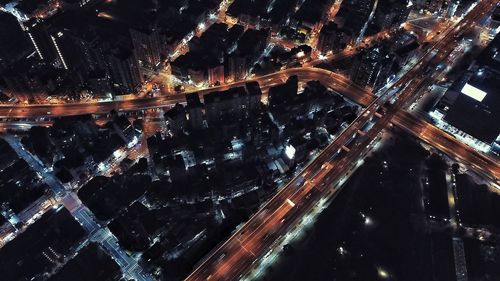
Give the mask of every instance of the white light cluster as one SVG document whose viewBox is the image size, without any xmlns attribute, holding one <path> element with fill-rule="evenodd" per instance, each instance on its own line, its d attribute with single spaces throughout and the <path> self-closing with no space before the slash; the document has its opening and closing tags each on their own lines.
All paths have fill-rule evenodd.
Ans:
<svg viewBox="0 0 500 281">
<path fill-rule="evenodd" d="M 487 93 L 467 83 L 462 89 L 461 92 L 466 95 L 480 102 L 482 101 L 487 94 Z"/>
<path fill-rule="evenodd" d="M 296 150 L 293 146 L 289 145 L 288 144 L 285 148 L 285 152 L 286 156 L 290 159 L 293 159 L 295 155 Z"/>
<path fill-rule="evenodd" d="M 55 38 L 51 35 L 51 38 L 53 42 L 59 56 L 65 69 L 67 70 L 68 68 L 66 63 L 64 59 L 57 43 Z M 60 36 L 63 34 L 59 35 Z"/>
<path fill-rule="evenodd" d="M 36 42 L 33 37 L 31 33 L 29 31 L 28 34 L 36 50 L 36 51 L 42 60 L 44 59 L 42 54 L 39 49 L 38 44 L 37 46 Z"/>
</svg>

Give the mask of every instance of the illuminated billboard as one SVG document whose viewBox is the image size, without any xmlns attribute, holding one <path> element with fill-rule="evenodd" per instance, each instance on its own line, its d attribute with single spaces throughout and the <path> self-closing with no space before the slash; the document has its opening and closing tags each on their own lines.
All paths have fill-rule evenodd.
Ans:
<svg viewBox="0 0 500 281">
<path fill-rule="evenodd" d="M 462 93 L 480 102 L 482 101 L 487 94 L 487 93 L 467 83 L 466 83 L 464 87 L 462 88 L 461 93 Z"/>
</svg>

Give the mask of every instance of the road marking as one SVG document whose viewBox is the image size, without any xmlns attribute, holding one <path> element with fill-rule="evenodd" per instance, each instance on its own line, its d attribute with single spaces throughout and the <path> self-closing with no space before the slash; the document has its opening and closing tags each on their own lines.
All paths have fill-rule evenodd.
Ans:
<svg viewBox="0 0 500 281">
<path fill-rule="evenodd" d="M 257 257 L 256 256 L 252 251 L 247 249 L 242 243 L 241 245 L 242 249 L 244 249 L 246 252 L 250 253 L 253 257 Z"/>
</svg>

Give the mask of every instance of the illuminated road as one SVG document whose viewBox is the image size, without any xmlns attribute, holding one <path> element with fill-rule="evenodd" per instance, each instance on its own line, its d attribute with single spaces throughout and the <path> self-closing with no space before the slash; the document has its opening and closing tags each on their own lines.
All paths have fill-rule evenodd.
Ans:
<svg viewBox="0 0 500 281">
<path fill-rule="evenodd" d="M 384 31 L 369 37 L 363 39 L 363 46 L 356 48 L 349 46 L 346 49 L 336 53 L 329 54 L 322 58 L 303 63 L 303 67 L 294 68 L 290 68 L 267 75 L 251 78 L 247 80 L 224 85 L 193 91 L 198 92 L 202 95 L 215 91 L 219 91 L 226 90 L 230 88 L 243 85 L 247 82 L 256 81 L 260 84 L 264 93 L 271 87 L 281 84 L 289 77 L 296 74 L 301 82 L 307 82 L 313 80 L 318 80 L 361 105 L 368 105 L 373 99 L 369 93 L 369 89 L 364 89 L 350 82 L 348 78 L 326 70 L 313 67 L 328 61 L 338 61 L 353 56 L 362 50 L 370 47 L 383 40 L 386 40 L 391 37 L 392 31 Z M 104 102 L 88 102 L 45 104 L 0 104 L 0 119 L 9 119 L 6 120 L 30 118 L 32 122 L 34 118 L 49 117 L 72 116 L 86 114 L 108 114 L 111 110 L 122 111 L 132 111 L 169 106 L 179 103 L 185 102 L 185 93 L 176 94 L 163 92 L 164 95 L 159 97 L 146 97 L 146 93 L 152 89 L 152 83 L 160 83 L 154 79 L 154 81 L 143 86 L 139 97 L 134 97 L 121 100 L 116 100 Z M 4 131 L 7 127 L 0 125 L 0 132 Z M 232 1 L 224 1 L 229 3 Z"/>
<path fill-rule="evenodd" d="M 60 181 L 51 173 L 47 172 L 46 168 L 39 159 L 35 157 L 23 147 L 19 139 L 17 139 L 10 135 L 2 136 L 22 159 L 23 159 L 42 177 L 44 181 L 50 188 L 57 198 L 64 198 L 64 202 L 74 207 L 68 209 L 74 217 L 90 235 L 90 240 L 100 243 L 117 262 L 123 270 L 127 277 L 135 278 L 135 280 L 152 280 L 144 275 L 143 270 L 136 261 L 123 250 L 119 246 L 117 238 L 111 233 L 107 227 L 103 227 L 96 222 L 92 213 L 87 207 L 83 205 L 81 201 L 76 199 L 76 195 L 72 196 L 66 196 L 73 192 L 66 190 Z"/>
<path fill-rule="evenodd" d="M 105 102 L 89 103 L 44 104 L 22 105 L 0 105 L 0 118 L 29 118 L 52 117 L 69 116 L 87 114 L 106 114 L 113 110 L 120 111 L 132 111 L 169 106 L 179 103 L 185 102 L 185 93 L 165 96 Z M 368 91 L 352 83 L 347 78 L 329 71 L 316 68 L 303 67 L 288 69 L 271 74 L 251 79 L 222 86 L 209 88 L 204 90 L 197 91 L 202 96 L 210 92 L 226 90 L 238 86 L 243 86 L 246 82 L 257 81 L 262 86 L 262 90 L 265 94 L 269 88 L 283 83 L 290 76 L 297 75 L 300 81 L 306 82 L 313 80 L 319 80 L 352 100 L 361 104 L 369 104 L 373 98 Z"/>
<path fill-rule="evenodd" d="M 323 58 L 305 62 L 302 67 L 285 69 L 271 74 L 253 78 L 221 86 L 207 88 L 195 91 L 203 95 L 215 91 L 220 91 L 243 85 L 247 82 L 256 81 L 260 84 L 264 93 L 271 87 L 281 84 L 290 76 L 297 75 L 300 82 L 307 82 L 313 80 L 318 80 L 333 89 L 361 105 L 366 106 L 373 100 L 368 89 L 364 89 L 350 82 L 348 78 L 329 71 L 313 67 L 325 62 L 338 61 L 353 56 L 362 50 L 370 47 L 383 40 L 390 38 L 392 31 L 384 31 L 364 39 L 362 47 L 356 48 L 349 46 L 344 50 L 337 53 L 328 54 Z M 143 85 L 140 96 L 125 99 L 102 102 L 88 102 L 45 104 L 0 104 L 0 119 L 9 122 L 18 119 L 30 118 L 30 121 L 36 121 L 33 119 L 44 117 L 51 117 L 70 116 L 86 114 L 108 114 L 111 110 L 122 111 L 132 111 L 169 106 L 179 103 L 185 102 L 185 93 L 176 94 L 163 92 L 164 96 L 156 97 L 147 97 L 146 93 L 152 90 L 152 83 L 160 83 L 153 78 L 154 82 Z M 0 124 L 0 133 L 13 126 Z"/>
<path fill-rule="evenodd" d="M 169 85 L 162 88 L 163 97 L 146 97 L 147 93 L 151 91 L 154 83 L 160 83 L 163 78 L 161 73 L 158 77 L 153 78 L 151 82 L 143 85 L 139 95 L 120 100 L 101 102 L 96 101 L 90 102 L 63 103 L 53 104 L 0 104 L 0 119 L 7 119 L 3 122 L 18 119 L 30 118 L 32 122 L 34 118 L 68 116 L 87 114 L 106 114 L 112 110 L 123 111 L 130 111 L 174 105 L 179 102 L 185 102 L 184 94 L 175 94 L 165 92 Z M 387 30 L 365 38 L 362 45 L 357 47 L 349 46 L 340 52 L 327 54 L 323 58 L 305 62 L 301 68 L 290 68 L 267 75 L 217 87 L 213 87 L 195 91 L 204 94 L 211 92 L 223 90 L 233 87 L 242 85 L 246 82 L 257 81 L 263 86 L 263 93 L 270 87 L 282 83 L 288 76 L 298 75 L 300 80 L 306 82 L 312 80 L 318 80 L 335 89 L 346 96 L 362 105 L 366 105 L 371 102 L 370 97 L 362 97 L 363 91 L 369 91 L 353 84 L 347 79 L 334 73 L 312 67 L 328 61 L 338 61 L 353 56 L 363 50 L 391 37 L 394 30 Z M 219 22 L 232 1 L 224 0 L 220 7 Z M 188 40 L 181 41 L 173 57 L 178 56 Z M 4 132 L 9 126 L 0 124 L 0 132 Z M 335 4 L 330 12 L 335 13 Z M 203 29 L 207 28 L 208 22 Z M 275 38 L 282 43 L 286 44 Z"/>
<path fill-rule="evenodd" d="M 361 115 L 330 145 L 295 178 L 266 203 L 255 215 L 226 241 L 205 258 L 186 280 L 236 280 L 250 269 L 257 260 L 261 257 L 305 214 L 322 198 L 333 195 L 338 189 L 332 189 L 345 179 L 354 165 L 366 154 L 370 143 L 392 122 L 411 131 L 424 140 L 450 154 L 455 155 L 462 160 L 480 168 L 487 167 L 489 176 L 498 177 L 498 166 L 485 163 L 488 159 L 464 146 L 460 149 L 454 149 L 455 141 L 443 136 L 442 132 L 434 131 L 430 124 L 410 118 L 399 110 L 410 101 L 416 93 L 432 81 L 425 75 L 426 69 L 435 69 L 435 65 L 447 57 L 456 46 L 454 35 L 466 29 L 471 28 L 483 11 L 491 8 L 497 1 L 485 0 L 480 3 L 467 17 L 458 24 L 458 28 L 452 28 L 432 47 L 430 52 L 403 76 L 387 91 L 376 99 L 370 92 L 354 85 L 346 78 L 325 70 L 305 67 L 285 70 L 254 79 L 262 86 L 264 94 L 270 87 L 283 83 L 290 75 L 297 75 L 301 81 L 319 80 L 327 86 L 336 90 L 353 100 L 366 107 Z M 171 105 L 177 102 L 184 102 L 184 93 L 162 97 L 93 104 L 84 104 L 0 106 L 0 118 L 29 118 L 47 116 L 62 116 L 95 113 L 103 114 L 113 110 L 131 111 Z M 396 103 L 383 115 L 378 118 L 374 118 L 375 112 L 394 95 L 398 96 Z M 200 91 L 202 95 L 210 92 L 243 85 L 246 81 Z M 367 132 L 359 131 L 369 122 L 374 122 L 374 126 Z"/>
<path fill-rule="evenodd" d="M 415 135 L 415 136 L 437 148 L 449 156 L 454 157 L 472 167 L 476 171 L 482 174 L 485 174 L 494 180 L 500 178 L 500 169 L 499 162 L 481 153 L 460 141 L 451 135 L 443 131 L 430 123 L 426 122 L 423 116 L 416 116 L 404 111 L 400 111 L 393 120 L 394 125 L 402 128 Z"/>
<path fill-rule="evenodd" d="M 308 210 L 321 199 L 334 191 L 328 185 L 340 182 L 353 166 L 369 149 L 369 145 L 411 99 L 417 93 L 432 81 L 425 73 L 428 68 L 435 69 L 435 64 L 441 62 L 451 51 L 455 47 L 454 36 L 460 32 L 472 27 L 475 22 L 482 18 L 483 12 L 492 8 L 497 1 L 486 0 L 479 3 L 459 24 L 448 31 L 430 50 L 423 58 L 382 95 L 373 101 L 351 125 L 295 178 L 266 203 L 248 222 L 239 229 L 225 242 L 212 251 L 193 271 L 185 280 L 238 280 L 271 248 L 272 244 L 288 231 L 299 218 L 306 214 Z M 383 104 L 397 94 L 397 99 L 387 112 L 374 120 L 375 113 Z M 374 122 L 373 127 L 366 132 L 359 132 L 370 121 Z"/>
</svg>

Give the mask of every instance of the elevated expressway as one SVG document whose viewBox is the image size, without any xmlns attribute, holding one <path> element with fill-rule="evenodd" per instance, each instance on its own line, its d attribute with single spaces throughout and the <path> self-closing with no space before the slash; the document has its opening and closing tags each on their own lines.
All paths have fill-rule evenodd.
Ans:
<svg viewBox="0 0 500 281">
<path fill-rule="evenodd" d="M 150 97 L 125 100 L 119 100 L 106 102 L 84 103 L 44 104 L 19 105 L 5 104 L 0 104 L 0 118 L 5 119 L 16 119 L 50 117 L 70 116 L 88 114 L 108 114 L 111 110 L 124 111 L 135 111 L 153 108 L 166 107 L 185 102 L 185 93 L 154 97 Z M 303 67 L 301 68 L 293 68 L 284 70 L 260 77 L 217 87 L 213 87 L 197 91 L 201 97 L 206 94 L 216 91 L 221 91 L 244 85 L 248 82 L 255 81 L 259 83 L 264 94 L 272 87 L 283 83 L 290 76 L 297 75 L 300 81 L 306 82 L 313 80 L 317 80 L 334 89 L 349 98 L 362 104 L 367 104 L 373 100 L 373 96 L 366 90 L 353 84 L 345 77 L 326 70 L 310 67 Z"/>
<path fill-rule="evenodd" d="M 335 195 L 344 179 L 349 176 L 357 162 L 367 154 L 371 146 L 383 130 L 392 124 L 399 126 L 451 156 L 469 164 L 475 169 L 497 180 L 500 173 L 498 162 L 470 148 L 417 116 L 405 112 L 401 109 L 410 102 L 419 91 L 433 82 L 432 75 L 426 74 L 428 69 L 435 69 L 435 65 L 444 60 L 456 45 L 455 37 L 458 33 L 470 28 L 490 9 L 496 4 L 496 0 L 483 0 L 460 22 L 448 30 L 419 62 L 377 98 L 368 91 L 354 85 L 347 79 L 326 70 L 308 67 L 288 69 L 251 80 L 259 82 L 265 94 L 270 87 L 283 83 L 290 76 L 297 75 L 300 81 L 318 80 L 365 107 L 363 111 L 355 121 L 294 179 L 284 187 L 226 241 L 211 252 L 185 280 L 236 280 L 248 272 L 256 261 L 268 252 L 296 222 L 323 198 Z M 160 97 L 87 104 L 33 105 L 0 106 L 0 118 L 26 118 L 64 116 L 86 114 L 105 114 L 112 110 L 131 111 L 168 106 L 180 102 L 185 102 L 184 93 Z M 247 81 L 198 91 L 201 95 L 243 85 Z M 394 104 L 384 112 L 380 113 L 385 103 L 397 96 Z M 363 130 L 370 121 L 374 125 L 368 130 Z"/>
<path fill-rule="evenodd" d="M 326 61 L 338 61 L 352 56 L 356 54 L 361 50 L 369 47 L 390 37 L 393 31 L 383 31 L 372 36 L 365 38 L 363 47 L 355 48 L 351 46 L 344 50 L 333 54 L 328 54 L 325 58 L 313 60 L 305 63 L 304 67 L 290 68 L 267 75 L 251 78 L 245 81 L 240 81 L 233 83 L 199 90 L 195 90 L 202 96 L 210 92 L 227 90 L 227 89 L 239 86 L 243 86 L 246 82 L 257 81 L 261 86 L 263 93 L 266 94 L 269 88 L 282 83 L 290 76 L 297 75 L 300 81 L 306 82 L 313 80 L 318 80 L 327 85 L 330 86 L 346 96 L 363 104 L 368 104 L 371 100 L 370 94 L 364 89 L 353 84 L 346 78 L 340 75 L 314 67 Z M 185 102 L 185 93 L 169 94 L 157 97 L 140 97 L 121 100 L 117 100 L 102 102 L 87 102 L 52 104 L 0 104 L 0 119 L 5 119 L 0 124 L 0 128 L 7 122 L 16 119 L 28 119 L 47 117 L 46 118 L 87 114 L 108 114 L 111 110 L 124 111 L 134 111 L 162 107 L 167 107 L 179 103 Z M 32 122 L 35 120 L 28 120 Z"/>
<path fill-rule="evenodd" d="M 471 27 L 476 22 L 481 19 L 485 10 L 490 10 L 497 2 L 493 0 L 484 0 L 479 3 L 464 19 L 444 35 L 419 62 L 404 75 L 391 87 L 370 103 L 363 112 L 347 129 L 298 175 L 272 198 L 253 216 L 227 240 L 211 252 L 193 271 L 185 280 L 237 280 L 246 275 L 258 260 L 266 254 L 298 221 L 302 217 L 323 198 L 333 196 L 339 189 L 340 184 L 362 157 L 368 153 L 371 145 L 380 133 L 393 121 L 404 106 L 423 88 L 429 85 L 432 81 L 426 74 L 426 70 L 445 59 L 455 45 L 454 38 L 456 34 Z M 394 95 L 398 95 L 395 102 L 383 115 L 377 112 L 388 100 L 393 99 Z M 499 172 L 498 165 L 494 165 L 490 170 L 496 176 Z M 362 130 L 368 122 L 374 122 L 373 126 L 367 131 Z M 483 163 L 479 167 L 484 168 Z"/>
</svg>

